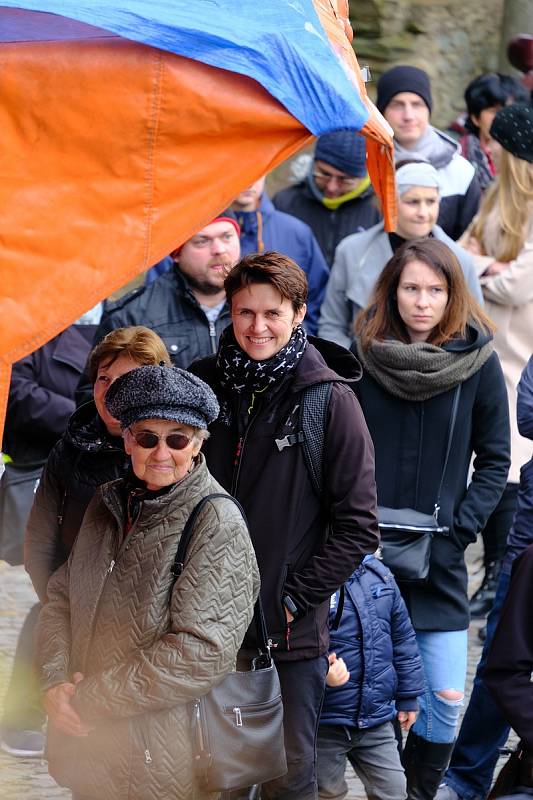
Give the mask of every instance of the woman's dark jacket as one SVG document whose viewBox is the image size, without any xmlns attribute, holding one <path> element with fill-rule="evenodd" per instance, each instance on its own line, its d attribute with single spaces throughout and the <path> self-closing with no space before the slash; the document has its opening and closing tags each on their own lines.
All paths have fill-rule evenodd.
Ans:
<svg viewBox="0 0 533 800">
<path fill-rule="evenodd" d="M 327 687 L 320 723 L 361 728 L 371 728 L 394 719 L 398 710 L 417 710 L 417 698 L 424 691 L 424 675 L 415 635 L 406 607 L 396 583 L 389 569 L 375 557 L 368 555 L 345 584 L 344 606 L 338 629 L 330 632 L 330 651 L 343 658 L 350 673 L 349 681 L 341 687 Z M 336 614 L 339 592 L 332 599 L 331 618 Z"/>
<path fill-rule="evenodd" d="M 510 575 L 511 568 L 514 558 L 522 552 L 524 548 L 533 542 L 533 456 L 520 468 L 520 480 L 517 498 L 517 504 L 512 526 L 508 536 L 506 553 L 501 570 Z M 517 389 L 517 414 L 518 430 L 521 436 L 533 440 L 533 355 L 532 355 L 522 373 Z"/>
<path fill-rule="evenodd" d="M 507 721 L 524 741 L 529 751 L 533 754 L 533 688 L 531 678 L 533 671 L 533 627 L 531 619 L 531 610 L 533 606 L 533 543 L 515 560 L 512 570 L 512 577 L 509 589 L 492 643 L 483 675 L 483 679 L 498 703 Z"/>
<path fill-rule="evenodd" d="M 505 486 L 510 462 L 510 441 L 508 403 L 501 366 L 496 353 L 492 353 L 481 369 L 462 383 L 456 423 L 441 496 L 439 522 L 450 527 L 450 536 L 436 535 L 432 542 L 429 578 L 426 583 L 400 584 L 415 630 L 465 630 L 469 623 L 469 607 L 467 593 L 467 573 L 464 557 L 465 546 L 474 541 L 497 504 Z M 412 508 L 429 514 L 433 513 L 444 463 L 454 390 L 444 392 L 424 401 L 407 401 L 392 395 L 366 372 L 356 389 L 374 443 L 376 456 L 376 479 L 379 505 L 395 508 Z M 470 327 L 468 340 L 451 340 L 444 348 L 459 353 L 481 347 L 488 339 Z M 471 453 L 475 453 L 473 478 L 468 484 Z"/>
<path fill-rule="evenodd" d="M 27 525 L 25 544 L 25 565 L 41 602 L 46 600 L 46 586 L 51 575 L 68 557 L 90 500 L 99 486 L 125 474 L 129 460 L 124 452 L 122 438 L 110 437 L 97 412 L 93 401 L 82 405 L 71 417 L 65 433 L 52 450 L 46 463 Z"/>
<path fill-rule="evenodd" d="M 359 406 L 351 387 L 360 374 L 360 365 L 345 348 L 314 338 L 317 348 L 310 343 L 294 373 L 287 376 L 275 394 L 258 409 L 244 432 L 240 458 L 235 458 L 241 433 L 236 421 L 249 399 L 223 390 L 219 383 L 214 358 L 202 359 L 190 368 L 211 386 L 221 401 L 233 404 L 232 422 L 228 425 L 219 419 L 210 427 L 211 437 L 203 447 L 210 471 L 226 490 L 238 498 L 246 511 L 260 571 L 267 627 L 274 644 L 277 657 L 293 660 L 316 657 L 327 651 L 329 598 L 351 574 L 364 555 L 374 552 L 378 545 L 376 515 L 373 446 Z M 306 387 L 323 382 L 332 382 L 324 442 L 325 496 L 320 500 L 313 488 L 301 445 L 297 444 L 279 450 L 274 441 L 296 432 L 298 423 L 298 408 L 302 392 Z M 297 619 L 287 631 L 282 598 L 286 593 L 292 598 L 298 609 Z M 248 641 L 253 642 L 253 634 L 249 633 Z"/>
<path fill-rule="evenodd" d="M 9 455 L 17 466 L 38 466 L 44 463 L 51 449 L 63 433 L 69 417 L 75 409 L 75 391 L 83 371 L 96 329 L 94 325 L 72 325 L 36 351 L 13 365 L 4 434 L 3 451 Z"/>
</svg>

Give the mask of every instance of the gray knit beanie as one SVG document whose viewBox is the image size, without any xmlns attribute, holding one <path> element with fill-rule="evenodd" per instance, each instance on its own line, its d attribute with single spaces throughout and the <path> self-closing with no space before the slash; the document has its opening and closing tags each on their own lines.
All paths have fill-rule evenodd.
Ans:
<svg viewBox="0 0 533 800">
<path fill-rule="evenodd" d="M 120 376 L 110 387 L 105 398 L 106 407 L 112 416 L 120 421 L 122 428 L 127 428 L 137 421 L 145 419 L 158 419 L 169 420 L 189 425 L 197 428 L 206 429 L 210 423 L 216 419 L 219 413 L 219 406 L 216 396 L 206 383 L 191 373 L 176 367 L 150 365 L 136 368 Z"/>
</svg>

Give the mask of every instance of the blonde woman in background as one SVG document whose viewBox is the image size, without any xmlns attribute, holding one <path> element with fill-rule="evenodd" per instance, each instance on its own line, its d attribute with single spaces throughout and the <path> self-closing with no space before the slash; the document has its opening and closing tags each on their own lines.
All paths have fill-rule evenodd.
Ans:
<svg viewBox="0 0 533 800">
<path fill-rule="evenodd" d="M 485 575 L 483 583 L 472 599 L 471 612 L 474 617 L 484 617 L 491 608 L 507 537 L 515 509 L 520 467 L 531 457 L 531 442 L 519 435 L 516 420 L 516 388 L 522 372 L 533 350 L 533 106 L 521 103 L 505 107 L 496 114 L 489 133 L 502 147 L 499 178 L 487 191 L 478 214 L 459 242 L 473 254 L 485 300 L 487 312 L 496 325 L 495 348 L 500 358 L 508 392 L 511 426 L 511 466 L 507 487 L 498 506 L 488 522 L 483 534 L 485 550 Z"/>
</svg>

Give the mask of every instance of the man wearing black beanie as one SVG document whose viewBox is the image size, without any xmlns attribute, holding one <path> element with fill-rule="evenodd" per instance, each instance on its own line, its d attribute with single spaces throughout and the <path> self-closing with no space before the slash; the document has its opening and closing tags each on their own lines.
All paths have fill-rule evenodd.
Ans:
<svg viewBox="0 0 533 800">
<path fill-rule="evenodd" d="M 477 211 L 480 200 L 480 190 L 473 166 L 461 156 L 459 143 L 429 124 L 432 107 L 432 97 L 429 77 L 425 71 L 413 66 L 399 65 L 385 72 L 378 81 L 376 105 L 394 131 L 395 155 L 396 161 L 411 160 L 426 160 L 438 171 L 441 184 L 441 203 L 438 224 L 454 241 L 460 237 Z"/>
</svg>

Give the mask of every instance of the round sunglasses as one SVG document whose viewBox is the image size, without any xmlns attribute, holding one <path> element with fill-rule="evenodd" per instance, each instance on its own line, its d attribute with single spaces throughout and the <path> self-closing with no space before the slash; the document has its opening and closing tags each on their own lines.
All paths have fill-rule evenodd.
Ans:
<svg viewBox="0 0 533 800">
<path fill-rule="evenodd" d="M 153 449 L 157 447 L 160 440 L 164 441 L 169 449 L 174 450 L 183 450 L 189 445 L 192 440 L 191 438 L 182 433 L 171 433 L 166 436 L 159 435 L 153 432 L 147 431 L 134 432 L 130 429 L 131 434 L 137 444 L 144 449 Z"/>
</svg>

